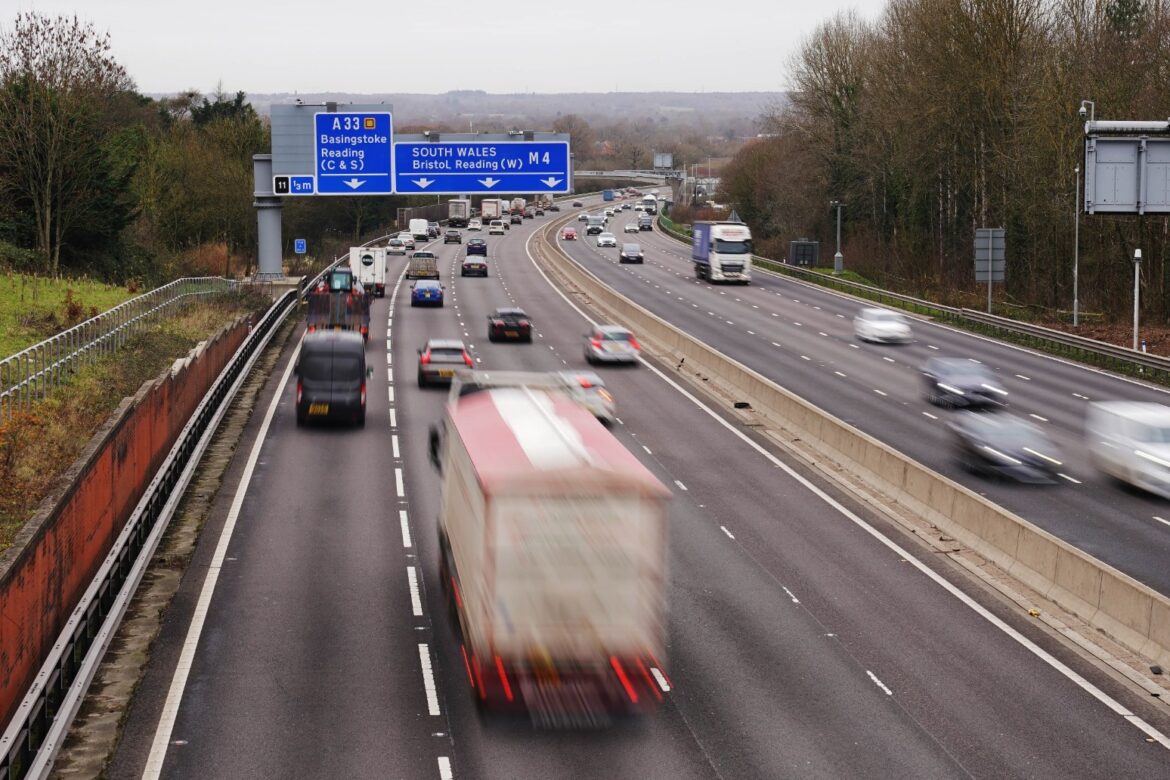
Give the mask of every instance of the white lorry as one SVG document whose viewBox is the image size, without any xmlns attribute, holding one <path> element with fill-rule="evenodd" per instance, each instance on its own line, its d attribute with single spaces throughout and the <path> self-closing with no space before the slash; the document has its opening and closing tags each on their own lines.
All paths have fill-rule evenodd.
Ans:
<svg viewBox="0 0 1170 780">
<path fill-rule="evenodd" d="M 508 206 L 508 201 L 500 199 L 489 199 L 482 200 L 480 207 L 481 209 L 481 217 L 483 222 L 488 222 L 501 219 Z"/>
<path fill-rule="evenodd" d="M 466 228 L 471 216 L 471 203 L 470 199 L 452 199 L 448 201 L 448 223 L 449 227 L 458 228 Z"/>
<path fill-rule="evenodd" d="M 713 282 L 731 282 L 750 283 L 752 263 L 752 244 L 750 230 L 746 224 L 735 222 L 695 222 L 692 226 L 692 258 L 696 277 Z"/>
<path fill-rule="evenodd" d="M 442 473 L 439 525 L 440 579 L 458 629 L 470 692 L 482 710 L 525 712 L 539 725 L 604 725 L 614 713 L 649 713 L 671 688 L 664 670 L 666 533 L 668 489 L 589 412 L 566 393 L 534 386 L 479 387 L 456 378 L 441 428 L 432 428 L 431 457 Z"/>
<path fill-rule="evenodd" d="M 361 284 L 367 295 L 372 294 L 378 297 L 384 297 L 385 293 L 386 269 L 386 247 L 350 247 L 349 263 L 352 274 Z"/>
<path fill-rule="evenodd" d="M 427 242 L 430 238 L 428 223 L 427 219 L 411 219 L 409 222 L 409 231 L 416 242 Z"/>
<path fill-rule="evenodd" d="M 524 212 L 527 205 L 526 199 L 517 197 L 511 200 L 511 214 L 516 215 L 522 215 Z"/>
</svg>

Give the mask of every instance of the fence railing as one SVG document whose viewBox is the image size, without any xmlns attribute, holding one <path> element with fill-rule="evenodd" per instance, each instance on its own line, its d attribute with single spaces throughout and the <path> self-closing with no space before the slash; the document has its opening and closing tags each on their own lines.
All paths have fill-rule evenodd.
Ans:
<svg viewBox="0 0 1170 780">
<path fill-rule="evenodd" d="M 124 302 L 98 315 L 0 361 L 0 420 L 10 418 L 14 411 L 29 408 L 36 401 L 44 398 L 83 366 L 91 364 L 104 356 L 116 353 L 130 338 L 170 314 L 173 307 L 198 297 L 230 291 L 235 287 L 236 281 L 215 277 L 196 277 L 180 279 Z"/>
</svg>

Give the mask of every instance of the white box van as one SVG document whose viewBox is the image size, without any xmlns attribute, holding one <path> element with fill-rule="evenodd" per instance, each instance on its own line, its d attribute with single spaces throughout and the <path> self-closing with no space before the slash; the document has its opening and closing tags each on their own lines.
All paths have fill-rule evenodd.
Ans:
<svg viewBox="0 0 1170 780">
<path fill-rule="evenodd" d="M 1165 498 L 1170 498 L 1170 407 L 1155 403 L 1116 401 L 1089 403 L 1085 426 L 1086 442 L 1093 464 L 1104 473 L 1142 489 Z"/>
<path fill-rule="evenodd" d="M 384 297 L 385 293 L 386 265 L 386 247 L 350 247 L 350 267 L 354 277 L 359 280 L 367 294 L 371 294 L 377 297 Z"/>
<path fill-rule="evenodd" d="M 411 219 L 409 222 L 409 231 L 417 242 L 424 242 L 430 239 L 428 223 L 427 219 Z"/>
</svg>

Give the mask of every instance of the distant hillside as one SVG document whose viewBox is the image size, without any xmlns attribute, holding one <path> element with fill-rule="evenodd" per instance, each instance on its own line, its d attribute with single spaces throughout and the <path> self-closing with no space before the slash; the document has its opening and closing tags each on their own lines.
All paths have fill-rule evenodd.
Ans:
<svg viewBox="0 0 1170 780">
<path fill-rule="evenodd" d="M 650 121 L 671 125 L 708 126 L 753 121 L 763 113 L 787 102 L 786 92 L 722 92 L 700 93 L 665 92 L 632 93 L 492 94 L 481 91 L 454 91 L 438 95 L 412 94 L 355 94 L 341 93 L 319 94 L 251 94 L 247 97 L 259 113 L 266 114 L 273 103 L 293 103 L 299 99 L 306 103 L 386 103 L 393 106 L 396 125 L 451 123 L 476 123 L 481 130 L 519 126 L 529 129 L 543 129 L 560 115 L 577 114 L 593 122 L 625 120 L 634 123 Z"/>
</svg>

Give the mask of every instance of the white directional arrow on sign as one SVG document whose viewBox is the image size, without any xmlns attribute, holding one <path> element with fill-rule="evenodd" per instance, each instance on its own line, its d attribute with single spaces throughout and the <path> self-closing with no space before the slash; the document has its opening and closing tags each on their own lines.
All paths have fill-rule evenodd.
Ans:
<svg viewBox="0 0 1170 780">
<path fill-rule="evenodd" d="M 416 180 L 411 180 L 413 184 L 417 185 L 419 187 L 424 189 L 434 182 L 434 180 L 429 180 L 424 177 Z"/>
<path fill-rule="evenodd" d="M 367 182 L 356 178 L 353 178 L 349 180 L 343 180 L 343 183 L 355 190 Z"/>
<path fill-rule="evenodd" d="M 562 181 L 562 180 L 554 178 L 550 176 L 551 177 L 539 181 L 544 184 L 550 188 L 554 187 Z"/>
<path fill-rule="evenodd" d="M 491 188 L 500 181 L 490 177 L 487 178 L 479 181 L 479 183 L 483 184 L 486 188 Z"/>
</svg>

